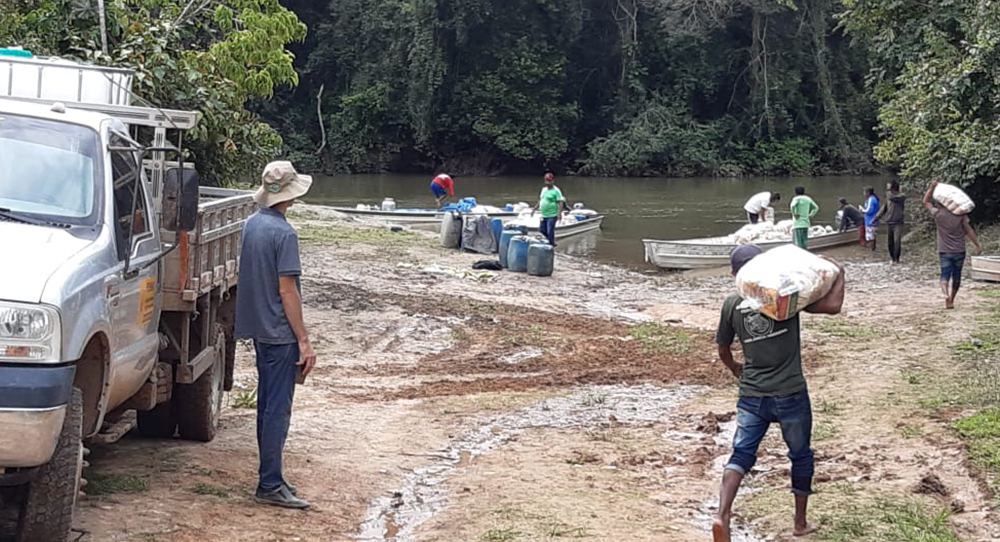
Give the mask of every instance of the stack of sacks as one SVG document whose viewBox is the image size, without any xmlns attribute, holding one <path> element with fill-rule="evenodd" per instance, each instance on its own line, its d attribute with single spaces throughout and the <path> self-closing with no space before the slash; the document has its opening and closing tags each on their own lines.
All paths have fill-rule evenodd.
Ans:
<svg viewBox="0 0 1000 542">
<path fill-rule="evenodd" d="M 965 192 L 956 186 L 945 184 L 937 184 L 932 195 L 935 201 L 954 214 L 961 215 L 971 213 L 975 206 L 974 202 L 971 199 Z"/>
<path fill-rule="evenodd" d="M 775 320 L 785 320 L 792 317 L 807 306 L 821 299 L 829 293 L 839 274 L 839 268 L 831 262 L 793 245 L 785 245 L 766 252 L 754 258 L 739 271 L 736 278 L 736 286 L 739 293 L 744 299 L 743 305 L 760 312 Z"/>
</svg>

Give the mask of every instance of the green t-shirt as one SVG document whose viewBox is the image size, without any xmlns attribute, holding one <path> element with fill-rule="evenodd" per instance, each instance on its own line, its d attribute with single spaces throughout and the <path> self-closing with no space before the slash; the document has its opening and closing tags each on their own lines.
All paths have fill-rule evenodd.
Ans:
<svg viewBox="0 0 1000 542">
<path fill-rule="evenodd" d="M 540 204 L 539 209 L 542 217 L 546 218 L 557 217 L 559 214 L 559 201 L 565 201 L 563 195 L 558 187 L 554 186 L 550 188 L 546 186 L 542 188 L 540 196 Z"/>
<path fill-rule="evenodd" d="M 784 321 L 777 321 L 748 308 L 737 308 L 744 300 L 737 294 L 732 294 L 725 301 L 722 308 L 716 340 L 719 345 L 730 345 L 736 337 L 742 345 L 745 360 L 744 369 L 739 383 L 740 395 L 750 397 L 782 397 L 806 390 L 806 383 L 802 370 L 799 315 Z"/>
<path fill-rule="evenodd" d="M 806 228 L 810 227 L 810 219 L 817 214 L 819 207 L 808 195 L 800 195 L 793 198 L 790 205 L 791 211 L 794 221 L 793 228 Z"/>
</svg>

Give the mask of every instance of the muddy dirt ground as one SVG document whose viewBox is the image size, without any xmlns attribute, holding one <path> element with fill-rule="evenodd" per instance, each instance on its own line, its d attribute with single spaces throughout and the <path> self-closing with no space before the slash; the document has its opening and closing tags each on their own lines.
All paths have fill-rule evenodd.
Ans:
<svg viewBox="0 0 1000 542">
<path fill-rule="evenodd" d="M 575 539 L 657 541 L 706 540 L 721 468 L 732 434 L 736 387 L 716 356 L 713 335 L 719 305 L 733 284 L 725 272 L 668 275 L 626 270 L 560 255 L 555 276 L 547 279 L 504 273 L 488 278 L 463 275 L 477 256 L 436 249 L 436 238 L 337 221 L 321 210 L 312 209 L 295 217 L 302 236 L 306 317 L 321 361 L 314 373 L 298 391 L 285 458 L 285 475 L 314 506 L 304 513 L 255 506 L 250 498 L 256 481 L 255 410 L 246 407 L 256 380 L 251 348 L 242 344 L 237 355 L 237 391 L 228 397 L 219 438 L 208 444 L 130 438 L 91 454 L 90 477 L 128 482 L 82 501 L 73 539 L 85 541 L 332 541 L 349 540 L 518 541 Z M 816 415 L 817 478 L 814 517 L 845 499 L 911 498 L 933 509 L 961 500 L 963 510 L 947 520 L 964 540 L 991 540 L 1000 533 L 989 495 L 965 465 L 962 446 L 945 423 L 905 401 L 907 379 L 923 371 L 948 368 L 950 344 L 965 338 L 982 301 L 968 290 L 954 312 L 942 312 L 933 267 L 909 263 L 892 267 L 854 247 L 838 252 L 848 263 L 848 293 L 844 316 L 803 318 L 804 359 Z M 771 431 L 738 507 L 743 540 L 790 540 L 791 498 L 786 492 L 788 465 L 777 429 Z M 944 490 L 916 493 L 920 479 L 936 473 Z"/>
</svg>

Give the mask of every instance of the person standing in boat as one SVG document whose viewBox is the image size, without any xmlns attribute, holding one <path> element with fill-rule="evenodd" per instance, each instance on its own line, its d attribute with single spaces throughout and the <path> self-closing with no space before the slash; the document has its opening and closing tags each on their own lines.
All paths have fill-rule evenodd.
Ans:
<svg viewBox="0 0 1000 542">
<path fill-rule="evenodd" d="M 797 186 L 795 189 L 796 196 L 792 199 L 790 206 L 791 213 L 794 221 L 792 232 L 792 237 L 793 243 L 803 249 L 807 249 L 808 243 L 808 232 L 811 225 L 811 219 L 819 212 L 819 207 L 812 198 L 806 195 L 805 186 Z"/>
<path fill-rule="evenodd" d="M 864 214 L 865 226 L 865 236 L 866 244 L 870 242 L 870 247 L 873 252 L 876 250 L 877 238 L 878 218 L 880 206 L 880 202 L 873 187 L 865 187 L 864 192 L 865 202 L 860 211 Z"/>
<path fill-rule="evenodd" d="M 453 178 L 449 175 L 445 173 L 440 173 L 430 182 L 430 188 L 436 199 L 437 208 L 440 208 L 445 200 L 449 197 L 454 197 L 454 187 Z"/>
<path fill-rule="evenodd" d="M 750 198 L 745 204 L 744 209 L 746 211 L 748 222 L 752 224 L 756 224 L 766 220 L 767 210 L 781 199 L 780 193 L 774 192 L 775 193 L 765 191 L 757 194 Z"/>
<path fill-rule="evenodd" d="M 555 228 L 559 217 L 565 209 L 566 201 L 561 191 L 555 184 L 553 173 L 547 172 L 544 177 L 544 185 L 541 191 L 539 202 L 532 211 L 538 210 L 541 214 L 540 231 L 546 238 L 551 246 L 555 247 Z"/>
</svg>

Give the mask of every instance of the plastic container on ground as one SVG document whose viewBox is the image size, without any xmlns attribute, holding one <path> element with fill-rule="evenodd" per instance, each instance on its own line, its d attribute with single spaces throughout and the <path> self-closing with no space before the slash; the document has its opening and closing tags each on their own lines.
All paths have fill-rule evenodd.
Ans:
<svg viewBox="0 0 1000 542">
<path fill-rule="evenodd" d="M 519 272 L 523 273 L 527 271 L 528 252 L 530 245 L 530 239 L 525 236 L 518 236 L 511 239 L 509 244 L 507 258 L 508 270 L 515 272 Z"/>
<path fill-rule="evenodd" d="M 131 105 L 132 70 L 96 66 L 53 57 L 33 57 L 8 55 L 0 55 L 0 96 L 29 98 L 68 102 L 114 105 Z"/>
<path fill-rule="evenodd" d="M 396 211 L 397 207 L 395 200 L 392 198 L 385 198 L 381 205 L 381 211 Z"/>
<path fill-rule="evenodd" d="M 508 268 L 508 253 L 510 242 L 513 238 L 520 236 L 522 233 L 515 230 L 504 230 L 501 234 L 500 241 L 498 245 L 499 260 L 503 268 Z"/>
<path fill-rule="evenodd" d="M 499 248 L 501 237 L 504 229 L 502 219 L 494 218 L 491 222 L 495 238 L 497 243 L 497 247 Z"/>
<path fill-rule="evenodd" d="M 527 274 L 535 276 L 547 277 L 553 275 L 554 265 L 554 250 L 551 245 L 534 243 L 529 246 L 527 260 Z"/>
<path fill-rule="evenodd" d="M 445 248 L 458 249 L 461 245 L 461 234 L 463 223 L 461 214 L 456 212 L 443 213 L 441 226 L 440 239 L 441 245 Z"/>
</svg>

